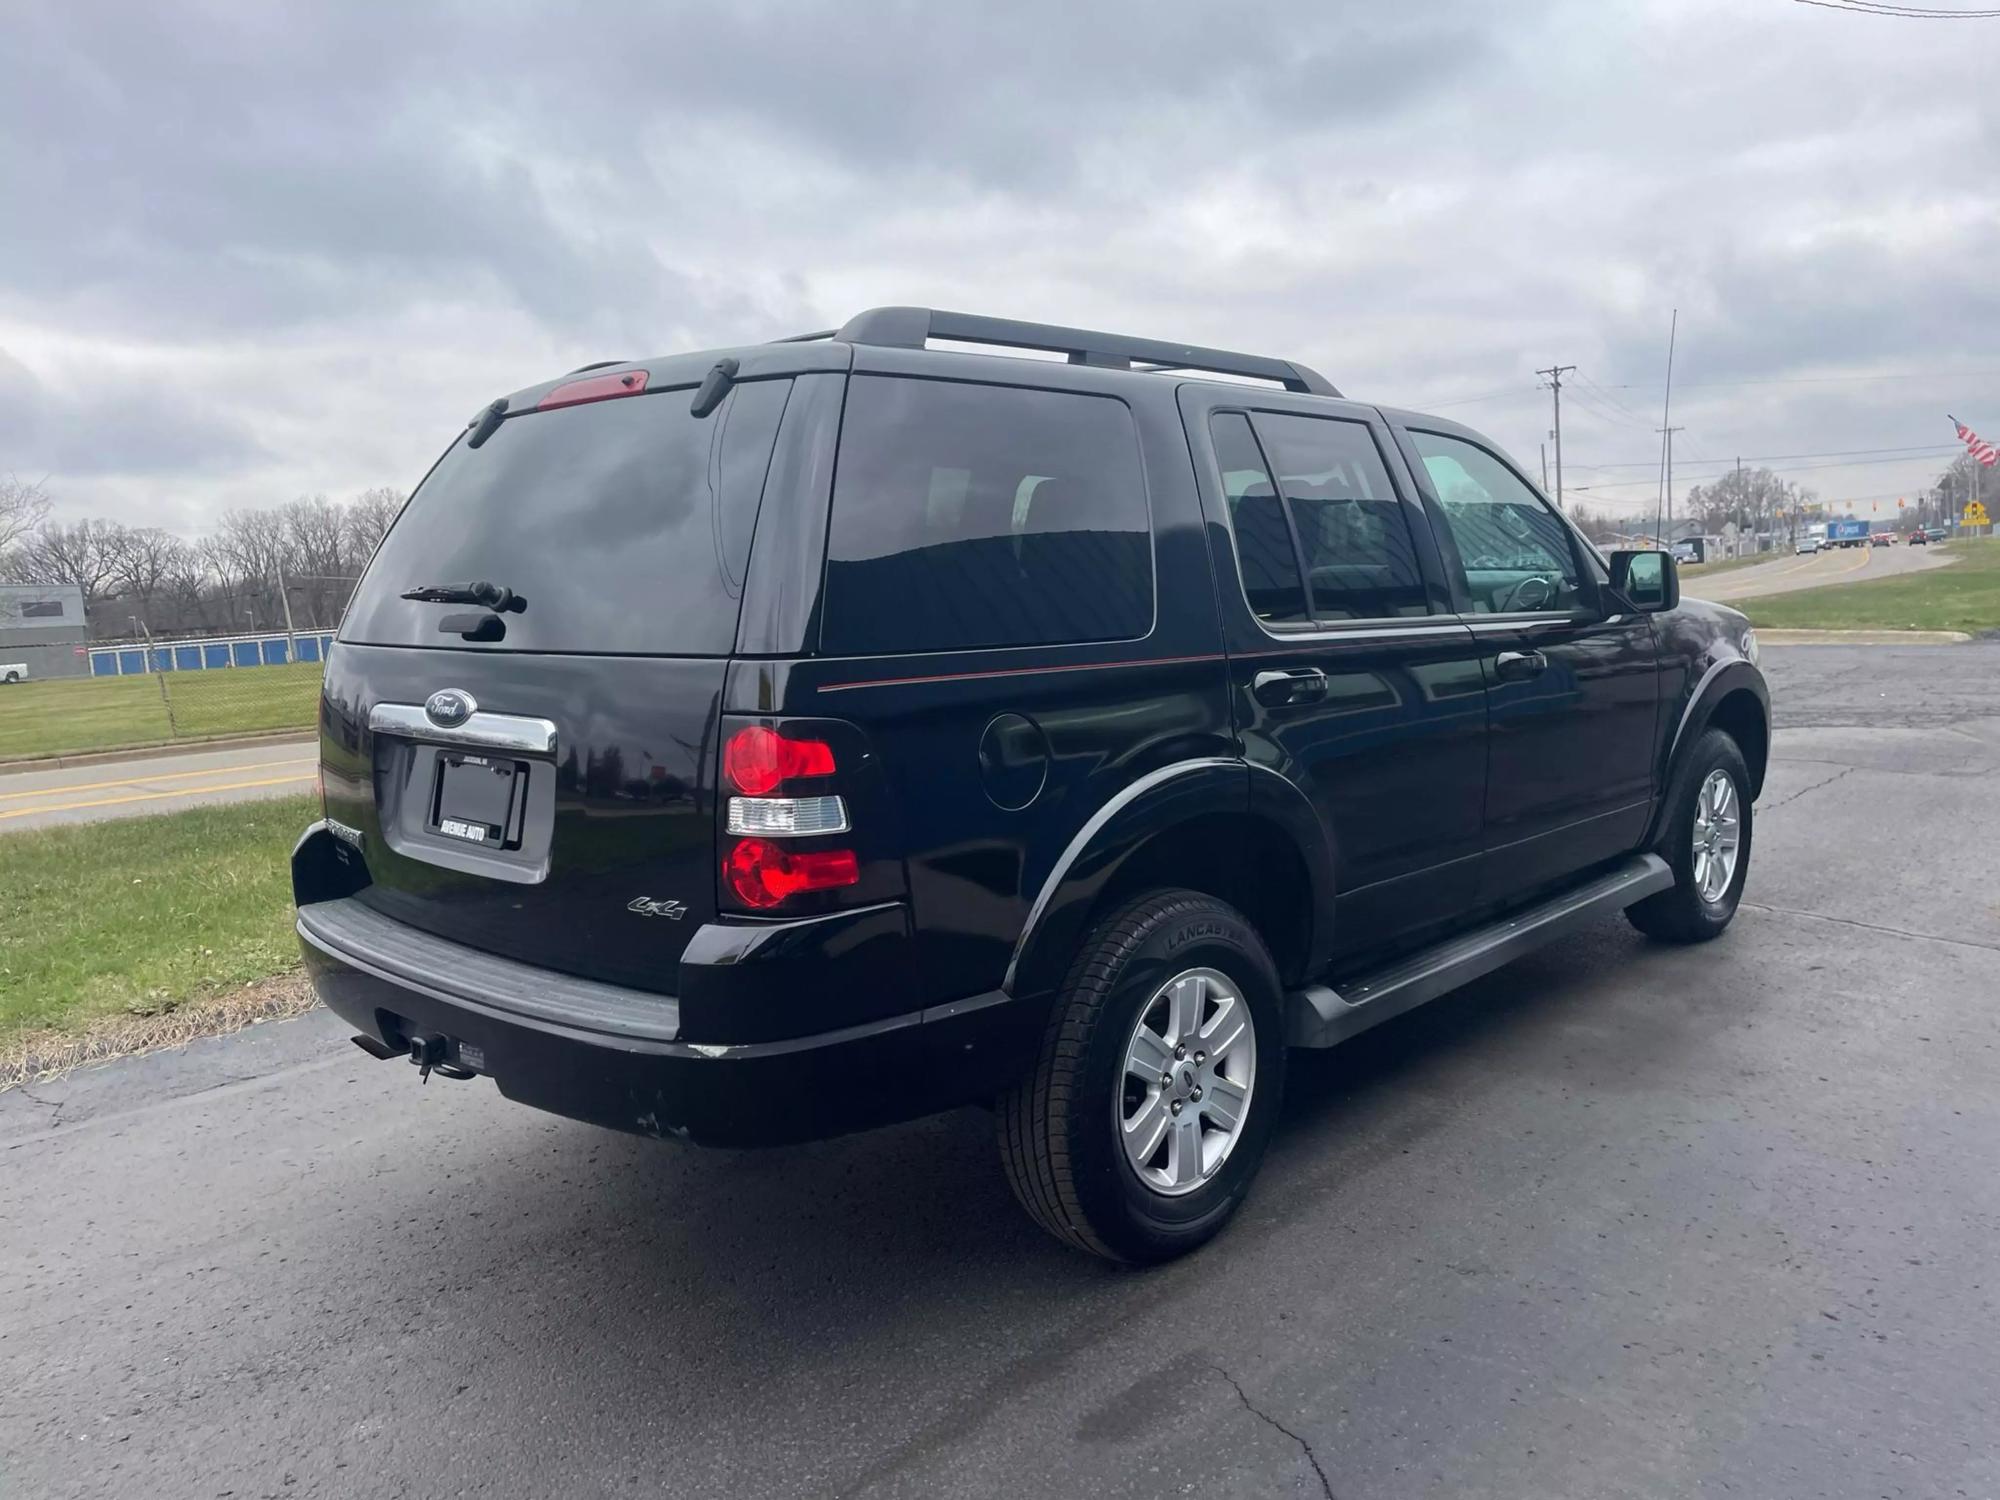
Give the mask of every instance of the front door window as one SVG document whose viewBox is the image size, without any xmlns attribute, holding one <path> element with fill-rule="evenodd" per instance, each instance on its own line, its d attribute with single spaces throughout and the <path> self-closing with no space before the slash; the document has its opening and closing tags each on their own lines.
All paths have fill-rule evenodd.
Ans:
<svg viewBox="0 0 2000 1500">
<path fill-rule="evenodd" d="M 1544 500 L 1495 456 L 1473 443 L 1440 434 L 1413 430 L 1410 435 L 1440 501 L 1448 534 L 1447 554 L 1455 550 L 1473 614 L 1545 613 L 1570 615 L 1581 606 L 1581 572 L 1574 541 L 1567 527 Z"/>
</svg>

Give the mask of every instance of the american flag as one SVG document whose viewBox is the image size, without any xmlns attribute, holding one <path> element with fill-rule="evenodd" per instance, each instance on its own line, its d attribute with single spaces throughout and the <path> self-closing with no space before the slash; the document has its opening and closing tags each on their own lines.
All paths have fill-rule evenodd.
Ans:
<svg viewBox="0 0 2000 1500">
<path fill-rule="evenodd" d="M 2000 449 L 1996 449 L 1995 445 L 1984 440 L 1975 432 L 1951 416 L 1959 440 L 1966 444 L 1971 457 L 1983 466 L 1992 467 L 2000 462 Z"/>
</svg>

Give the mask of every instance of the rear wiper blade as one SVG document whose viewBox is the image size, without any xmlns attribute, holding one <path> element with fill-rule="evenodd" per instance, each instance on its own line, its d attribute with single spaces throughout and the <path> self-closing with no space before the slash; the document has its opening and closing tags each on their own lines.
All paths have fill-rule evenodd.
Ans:
<svg viewBox="0 0 2000 1500">
<path fill-rule="evenodd" d="M 404 591 L 400 597 L 418 602 L 476 604 L 498 613 L 525 611 L 525 599 L 507 587 L 483 581 L 459 584 L 426 585 Z"/>
</svg>

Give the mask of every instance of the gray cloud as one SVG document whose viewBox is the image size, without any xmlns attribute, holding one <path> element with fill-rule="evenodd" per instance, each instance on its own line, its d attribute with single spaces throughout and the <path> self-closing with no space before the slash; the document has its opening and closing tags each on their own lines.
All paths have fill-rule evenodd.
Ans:
<svg viewBox="0 0 2000 1500">
<path fill-rule="evenodd" d="M 1547 416 L 1531 370 L 1560 357 L 1613 393 L 1581 396 L 1565 427 L 1577 473 L 1650 454 L 1668 308 L 1680 306 L 1689 452 L 1798 452 L 1933 441 L 1947 402 L 2000 412 L 2000 378 L 1720 387 L 1707 382 L 1991 368 L 2000 196 L 1980 183 L 2000 132 L 1969 30 L 1731 3 L 1606 6 L 1574 0 L 1383 7 L 1150 5 L 716 4 L 576 9 L 471 2 L 406 13 L 372 6 L 68 5 L 34 0 L 0 56 L 0 199 L 15 206 L 0 251 L 0 470 L 45 471 L 68 512 L 149 508 L 196 525 L 228 505 L 415 479 L 464 413 L 493 393 L 591 359 L 750 339 L 833 322 L 870 301 L 927 301 L 1265 349 L 1314 361 L 1354 395 L 1449 407 L 1532 459 Z M 1816 476 L 1822 488 L 1915 486 L 1928 462 Z"/>
</svg>

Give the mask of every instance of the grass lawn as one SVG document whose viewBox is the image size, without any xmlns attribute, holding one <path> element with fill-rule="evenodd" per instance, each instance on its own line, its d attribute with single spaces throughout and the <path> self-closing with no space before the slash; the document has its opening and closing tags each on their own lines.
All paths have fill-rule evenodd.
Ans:
<svg viewBox="0 0 2000 1500">
<path fill-rule="evenodd" d="M 1776 561 L 1791 554 L 1774 551 L 1757 554 L 1751 554 L 1740 558 L 1722 559 L 1702 564 L 1681 565 L 1680 571 L 1682 576 L 1691 582 L 1698 581 L 1743 568 Z"/>
<path fill-rule="evenodd" d="M 1730 601 L 1731 607 L 1745 611 L 1756 625 L 1774 628 L 1955 630 L 1973 633 L 2000 630 L 2000 540 L 1985 538 L 1952 541 L 1949 545 L 1950 566 L 1873 581 L 1844 584 Z"/>
<path fill-rule="evenodd" d="M 288 855 L 299 832 L 317 813 L 316 799 L 301 796 L 0 836 L 0 1050 L 34 1029 L 80 1030 L 95 1018 L 163 1011 L 295 967 L 298 957 L 291 910 Z"/>
<path fill-rule="evenodd" d="M 316 662 L 288 665 L 164 674 L 173 714 L 171 723 L 158 678 L 146 676 L 46 680 L 0 687 L 0 761 L 172 742 L 175 738 L 311 727 L 315 719 L 322 669 Z"/>
</svg>

